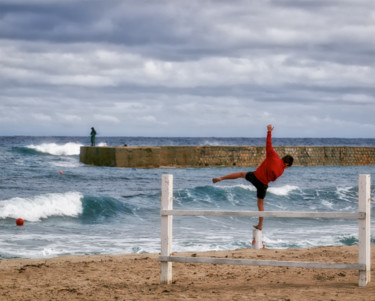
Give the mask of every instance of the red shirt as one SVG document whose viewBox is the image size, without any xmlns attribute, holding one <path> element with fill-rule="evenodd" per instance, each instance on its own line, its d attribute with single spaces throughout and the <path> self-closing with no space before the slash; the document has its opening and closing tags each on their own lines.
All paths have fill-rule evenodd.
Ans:
<svg viewBox="0 0 375 301">
<path fill-rule="evenodd" d="M 270 181 L 274 181 L 283 174 L 286 165 L 283 160 L 280 159 L 278 155 L 275 151 L 272 146 L 271 131 L 267 131 L 266 148 L 266 159 L 259 165 L 254 174 L 259 181 L 260 181 L 267 186 Z"/>
</svg>

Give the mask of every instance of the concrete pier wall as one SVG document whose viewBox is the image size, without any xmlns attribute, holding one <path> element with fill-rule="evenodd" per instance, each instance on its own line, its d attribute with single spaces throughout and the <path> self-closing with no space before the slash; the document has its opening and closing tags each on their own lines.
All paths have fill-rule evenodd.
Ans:
<svg viewBox="0 0 375 301">
<path fill-rule="evenodd" d="M 134 146 L 128 147 L 120 146 L 98 147 L 83 146 L 80 150 L 80 161 L 86 164 L 101 166 L 126 167 L 133 168 L 174 168 L 197 167 L 222 167 L 245 166 L 258 166 L 265 157 L 265 147 L 261 146 Z M 274 148 L 280 157 L 290 153 L 294 158 L 294 166 L 322 166 L 326 165 L 335 166 L 366 165 L 375 165 L 375 147 L 324 146 L 275 146 Z"/>
</svg>

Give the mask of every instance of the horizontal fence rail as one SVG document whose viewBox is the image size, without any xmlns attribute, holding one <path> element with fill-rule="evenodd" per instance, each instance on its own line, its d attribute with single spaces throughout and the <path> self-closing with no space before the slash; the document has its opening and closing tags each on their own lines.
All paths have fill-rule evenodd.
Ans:
<svg viewBox="0 0 375 301">
<path fill-rule="evenodd" d="M 334 212 L 289 212 L 267 211 L 225 211 L 193 210 L 161 210 L 160 212 L 162 216 L 166 216 L 170 215 L 175 216 L 227 216 L 250 217 L 269 217 L 292 218 L 328 218 L 332 219 L 336 218 L 341 219 L 365 219 L 367 213 L 363 212 L 354 213 Z"/>
<path fill-rule="evenodd" d="M 289 212 L 251 211 L 185 210 L 173 210 L 173 175 L 162 175 L 161 218 L 161 256 L 158 258 L 161 263 L 161 270 L 160 279 L 161 283 L 172 283 L 172 263 L 199 263 L 222 264 L 240 265 L 263 266 L 286 267 L 311 268 L 359 270 L 359 286 L 366 286 L 370 280 L 371 262 L 371 253 L 370 234 L 371 226 L 370 222 L 371 216 L 370 175 L 359 175 L 359 184 L 358 189 L 359 201 L 358 212 L 354 213 L 338 212 Z M 313 218 L 318 219 L 322 218 L 339 219 L 358 219 L 359 228 L 358 243 L 358 252 L 359 256 L 357 264 L 337 263 L 311 262 L 279 261 L 240 259 L 171 256 L 172 252 L 172 238 L 173 216 L 227 216 L 250 217 L 258 217 L 299 218 Z"/>
</svg>

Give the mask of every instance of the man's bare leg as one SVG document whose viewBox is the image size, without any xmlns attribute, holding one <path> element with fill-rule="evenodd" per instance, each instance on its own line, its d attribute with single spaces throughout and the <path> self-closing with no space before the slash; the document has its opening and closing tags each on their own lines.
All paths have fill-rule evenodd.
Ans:
<svg viewBox="0 0 375 301">
<path fill-rule="evenodd" d="M 245 178 L 247 172 L 236 172 L 238 173 L 233 173 L 228 175 L 217 178 L 213 178 L 212 181 L 214 183 L 216 183 L 223 180 L 232 180 L 240 178 Z"/>
<path fill-rule="evenodd" d="M 216 183 L 223 180 L 232 180 L 240 178 L 245 178 L 247 173 L 248 172 L 236 172 L 238 173 L 234 173 L 221 177 L 212 179 L 213 183 Z M 260 211 L 264 211 L 264 199 L 262 199 L 258 198 L 257 201 L 258 210 Z M 258 225 L 254 225 L 254 228 L 260 230 L 262 230 L 263 224 L 263 217 L 259 217 Z"/>
<path fill-rule="evenodd" d="M 264 199 L 259 199 L 258 197 L 257 202 L 258 210 L 260 211 L 264 211 Z M 264 219 L 263 217 L 259 217 L 258 225 L 254 225 L 254 228 L 260 230 L 262 230 L 263 224 L 263 219 Z"/>
</svg>

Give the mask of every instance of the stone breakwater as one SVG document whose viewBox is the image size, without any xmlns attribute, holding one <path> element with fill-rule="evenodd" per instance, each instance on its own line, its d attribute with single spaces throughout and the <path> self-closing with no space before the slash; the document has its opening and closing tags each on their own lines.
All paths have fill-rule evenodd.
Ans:
<svg viewBox="0 0 375 301">
<path fill-rule="evenodd" d="M 256 166 L 260 164 L 265 157 L 265 146 L 126 146 L 93 147 L 87 146 L 82 146 L 80 150 L 80 160 L 82 163 L 99 166 L 106 166 L 136 168 L 171 168 L 200 167 L 211 167 Z M 325 166 L 375 165 L 375 147 L 324 146 L 274 146 L 275 151 L 279 154 L 280 158 L 289 153 L 294 157 L 294 166 Z"/>
</svg>

